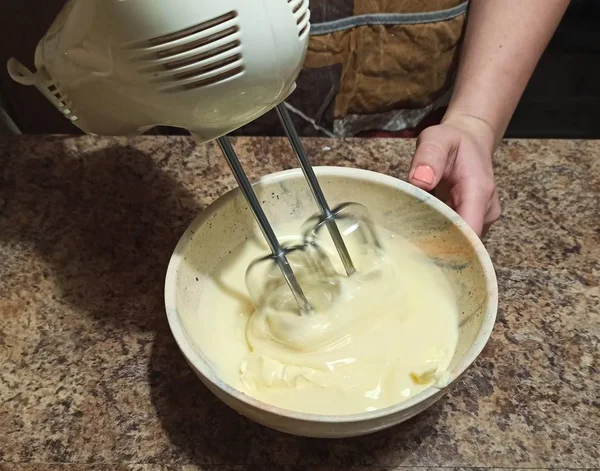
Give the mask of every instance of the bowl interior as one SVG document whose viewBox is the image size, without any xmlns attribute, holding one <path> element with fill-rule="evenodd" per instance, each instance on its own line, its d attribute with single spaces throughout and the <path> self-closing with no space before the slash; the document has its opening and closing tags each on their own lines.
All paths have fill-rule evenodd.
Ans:
<svg viewBox="0 0 600 471">
<path fill-rule="evenodd" d="M 371 212 L 376 223 L 408 239 L 422 250 L 440 266 L 456 293 L 460 310 L 458 345 L 450 366 L 450 379 L 458 377 L 478 355 L 488 339 L 496 315 L 497 295 L 495 276 L 487 252 L 477 237 L 454 212 L 427 193 L 391 177 L 362 170 L 335 168 L 317 168 L 316 172 L 331 206 L 344 202 L 357 202 L 366 206 Z M 223 387 L 210 360 L 187 333 L 192 329 L 211 328 L 203 323 L 202 312 L 204 283 L 216 267 L 229 252 L 255 233 L 256 224 L 241 194 L 236 190 L 224 196 L 208 208 L 190 227 L 178 244 L 169 269 L 166 286 L 166 302 L 171 324 L 176 323 L 181 334 L 177 341 L 195 354 L 186 356 L 196 369 L 210 381 Z M 315 213 L 315 204 L 299 169 L 267 176 L 254 186 L 269 220 L 275 226 L 289 221 L 304 220 Z M 240 292 L 245 292 L 245 287 L 240 287 Z"/>
</svg>

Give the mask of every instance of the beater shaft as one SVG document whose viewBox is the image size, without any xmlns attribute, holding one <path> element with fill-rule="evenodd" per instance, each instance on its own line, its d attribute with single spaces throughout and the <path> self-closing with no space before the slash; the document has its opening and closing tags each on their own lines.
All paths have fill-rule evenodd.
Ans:
<svg viewBox="0 0 600 471">
<path fill-rule="evenodd" d="M 334 218 L 334 216 L 328 204 L 296 130 L 290 115 L 284 103 L 277 105 L 277 112 L 293 149 L 298 159 L 303 172 L 314 198 L 320 210 L 321 214 L 348 276 L 352 275 L 356 271 L 353 263 L 345 243 Z"/>
<path fill-rule="evenodd" d="M 307 299 L 277 238 L 264 212 L 241 164 L 228 138 L 226 137 L 221 137 L 217 141 L 242 192 L 267 242 L 276 262 L 282 273 L 299 306 L 302 313 L 309 313 L 312 309 L 310 304 Z"/>
</svg>

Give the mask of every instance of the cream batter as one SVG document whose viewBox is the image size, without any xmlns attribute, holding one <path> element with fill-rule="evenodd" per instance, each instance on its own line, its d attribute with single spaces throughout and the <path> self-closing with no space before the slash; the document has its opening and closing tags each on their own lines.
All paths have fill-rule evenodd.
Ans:
<svg viewBox="0 0 600 471">
<path fill-rule="evenodd" d="M 267 252 L 260 236 L 249 239 L 230 254 L 216 270 L 204 292 L 200 326 L 189 332 L 210 360 L 222 379 L 235 388 L 263 402 L 289 410 L 326 415 L 349 414 L 380 409 L 400 402 L 447 378 L 446 371 L 455 350 L 458 334 L 458 310 L 454 293 L 442 271 L 415 246 L 394 233 L 380 227 L 376 229 L 385 250 L 385 256 L 374 250 L 359 252 L 356 247 L 350 247 L 360 273 L 351 277 L 340 276 L 335 279 L 334 301 L 309 315 L 300 316 L 289 302 L 291 294 L 285 286 L 269 294 L 271 300 L 255 310 L 244 288 L 246 269 L 251 262 Z M 341 264 L 330 241 L 325 241 L 325 248 L 335 269 L 342 273 Z M 276 230 L 280 240 L 290 240 L 297 226 L 293 225 Z M 318 299 L 323 289 L 307 286 L 308 299 Z"/>
</svg>

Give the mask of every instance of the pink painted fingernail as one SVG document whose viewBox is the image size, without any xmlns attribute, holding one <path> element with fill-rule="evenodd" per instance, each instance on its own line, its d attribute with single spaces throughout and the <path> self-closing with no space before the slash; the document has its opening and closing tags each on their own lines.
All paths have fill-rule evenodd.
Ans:
<svg viewBox="0 0 600 471">
<path fill-rule="evenodd" d="M 435 175 L 434 171 L 431 167 L 422 165 L 416 168 L 414 173 L 413 178 L 429 185 L 433 184 L 434 182 Z"/>
</svg>

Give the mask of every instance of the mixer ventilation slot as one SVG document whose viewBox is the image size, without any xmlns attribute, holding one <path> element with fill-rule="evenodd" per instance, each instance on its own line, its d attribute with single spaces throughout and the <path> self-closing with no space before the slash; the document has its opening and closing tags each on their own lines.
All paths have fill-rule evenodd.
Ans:
<svg viewBox="0 0 600 471">
<path fill-rule="evenodd" d="M 58 86 L 54 83 L 50 83 L 47 87 L 47 89 L 50 93 L 52 98 L 55 105 L 62 114 L 68 119 L 72 122 L 76 122 L 79 118 L 75 115 L 70 104 L 69 104 L 65 94 L 61 92 Z"/>
<path fill-rule="evenodd" d="M 303 40 L 308 34 L 310 29 L 310 17 L 309 0 L 286 0 L 291 7 L 297 23 L 299 37 Z"/>
<path fill-rule="evenodd" d="M 139 65 L 138 72 L 144 75 L 149 83 L 157 85 L 161 92 L 168 93 L 195 89 L 218 83 L 242 74 L 244 70 L 240 31 L 237 12 L 233 11 L 180 31 L 141 42 L 130 44 L 123 48 L 129 52 L 131 59 Z"/>
</svg>

